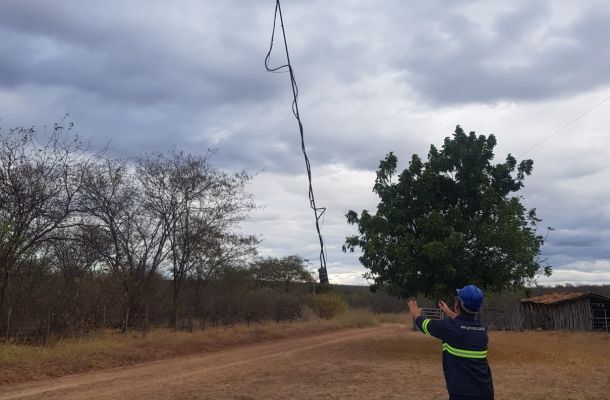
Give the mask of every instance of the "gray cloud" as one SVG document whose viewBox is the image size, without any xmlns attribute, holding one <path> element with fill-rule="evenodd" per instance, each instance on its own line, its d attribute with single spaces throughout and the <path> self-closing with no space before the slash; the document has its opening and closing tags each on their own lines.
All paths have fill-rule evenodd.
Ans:
<svg viewBox="0 0 610 400">
<path fill-rule="evenodd" d="M 495 133 L 499 140 L 498 157 L 527 150 L 547 133 L 600 100 L 610 82 L 606 44 L 610 31 L 610 16 L 603 2 L 518 1 L 502 4 L 483 1 L 423 2 L 347 0 L 340 2 L 312 0 L 285 3 L 284 13 L 291 54 L 301 91 L 300 104 L 319 203 L 329 207 L 325 228 L 332 271 L 352 283 L 362 271 L 355 255 L 342 254 L 339 248 L 345 236 L 353 233 L 342 217 L 348 209 L 374 208 L 376 200 L 371 194 L 373 170 L 388 151 L 396 151 L 403 167 L 413 153 L 425 155 L 431 142 L 440 145 L 457 124 L 484 134 Z M 295 252 L 316 260 L 316 241 L 307 204 L 306 182 L 296 122 L 290 113 L 290 84 L 287 74 L 266 74 L 263 64 L 271 32 L 273 1 L 186 1 L 176 5 L 161 1 L 47 2 L 24 0 L 3 5 L 0 22 L 0 123 L 4 126 L 49 125 L 69 112 L 80 134 L 101 148 L 110 140 L 112 152 L 125 156 L 175 147 L 197 153 L 218 147 L 215 163 L 226 169 L 262 172 L 252 191 L 267 209 L 253 215 L 248 231 L 265 235 L 264 251 L 277 255 Z M 610 221 L 608 197 L 610 142 L 606 128 L 610 122 L 601 108 L 567 130 L 527 155 L 535 158 L 535 170 L 522 195 L 554 231 L 544 247 L 552 265 L 586 274 L 597 260 L 610 260 L 608 225 Z M 273 54 L 273 62 L 282 63 L 281 46 Z"/>
<path fill-rule="evenodd" d="M 550 3 L 537 1 L 520 3 L 512 10 L 498 17 L 491 26 L 482 27 L 478 15 L 463 15 L 456 12 L 441 17 L 426 31 L 417 32 L 416 37 L 402 59 L 402 66 L 409 74 L 412 83 L 424 99 L 437 103 L 485 102 L 507 100 L 524 100 L 531 101 L 569 95 L 609 84 L 610 78 L 600 72 L 606 69 L 610 61 L 604 38 L 610 34 L 609 18 L 610 14 L 597 8 L 592 8 L 577 15 L 577 19 L 564 25 L 555 23 Z"/>
</svg>

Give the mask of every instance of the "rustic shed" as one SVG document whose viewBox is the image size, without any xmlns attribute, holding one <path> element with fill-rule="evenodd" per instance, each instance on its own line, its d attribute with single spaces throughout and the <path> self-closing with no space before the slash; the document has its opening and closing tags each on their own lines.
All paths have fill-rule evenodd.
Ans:
<svg viewBox="0 0 610 400">
<path fill-rule="evenodd" d="M 610 331 L 610 298 L 588 292 L 556 292 L 520 300 L 524 329 L 530 329 L 584 331 Z"/>
</svg>

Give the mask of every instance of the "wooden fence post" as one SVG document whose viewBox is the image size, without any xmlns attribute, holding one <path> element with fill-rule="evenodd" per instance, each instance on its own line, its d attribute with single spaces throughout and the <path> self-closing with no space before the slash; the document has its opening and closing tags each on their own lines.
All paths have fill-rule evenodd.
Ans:
<svg viewBox="0 0 610 400">
<path fill-rule="evenodd" d="M 144 333 L 145 335 L 148 331 L 149 323 L 149 307 L 147 304 L 145 312 L 144 329 Z"/>
<path fill-rule="evenodd" d="M 128 332 L 127 331 L 129 316 L 129 308 L 128 306 L 126 310 L 126 314 L 125 316 L 123 328 L 122 332 L 124 333 Z"/>
<path fill-rule="evenodd" d="M 10 323 L 12 311 L 12 306 L 10 306 L 8 310 L 8 312 L 6 324 L 6 335 L 7 339 L 9 337 L 10 327 Z"/>
<path fill-rule="evenodd" d="M 44 345 L 47 345 L 49 338 L 51 327 L 51 308 L 49 305 L 48 309 L 47 322 L 46 332 L 45 336 Z"/>
</svg>

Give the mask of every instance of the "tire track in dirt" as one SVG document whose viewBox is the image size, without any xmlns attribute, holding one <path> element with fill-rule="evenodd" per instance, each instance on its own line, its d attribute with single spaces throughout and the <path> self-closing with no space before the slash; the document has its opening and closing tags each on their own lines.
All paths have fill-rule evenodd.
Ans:
<svg viewBox="0 0 610 400">
<path fill-rule="evenodd" d="M 373 328 L 345 330 L 303 338 L 290 338 L 263 344 L 251 345 L 213 353 L 208 353 L 144 363 L 135 366 L 123 367 L 91 373 L 68 376 L 60 378 L 0 388 L 0 400 L 29 399 L 90 399 L 94 400 L 111 399 L 149 399 L 172 398 L 171 389 L 177 385 L 183 387 L 207 381 L 226 374 L 228 370 L 274 358 L 292 356 L 296 353 L 319 349 L 345 341 L 356 341 L 392 330 L 405 329 L 395 325 L 388 324 Z"/>
</svg>

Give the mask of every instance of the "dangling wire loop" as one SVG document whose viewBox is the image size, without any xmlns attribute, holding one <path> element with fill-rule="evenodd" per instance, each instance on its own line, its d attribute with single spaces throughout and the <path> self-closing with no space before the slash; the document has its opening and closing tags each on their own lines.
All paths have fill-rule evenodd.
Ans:
<svg viewBox="0 0 610 400">
<path fill-rule="evenodd" d="M 325 284 L 329 283 L 326 266 L 326 261 L 327 257 L 324 242 L 320 228 L 320 220 L 327 209 L 323 207 L 317 207 L 316 205 L 312 182 L 311 165 L 306 150 L 304 138 L 304 129 L 301 120 L 298 105 L 298 88 L 294 72 L 290 60 L 284 24 L 281 10 L 280 1 L 276 0 L 275 10 L 273 24 L 273 29 L 271 37 L 269 50 L 265 59 L 265 67 L 268 72 L 287 72 L 282 70 L 287 70 L 290 75 L 292 90 L 293 94 L 292 111 L 298 123 L 300 134 L 302 152 L 304 156 L 309 185 L 309 196 L 310 206 L 314 212 L 316 230 L 319 238 L 320 246 L 320 264 L 319 273 L 320 283 Z M 280 19 L 287 63 L 277 67 L 269 67 L 271 53 L 273 49 L 276 26 L 278 14 Z"/>
</svg>

